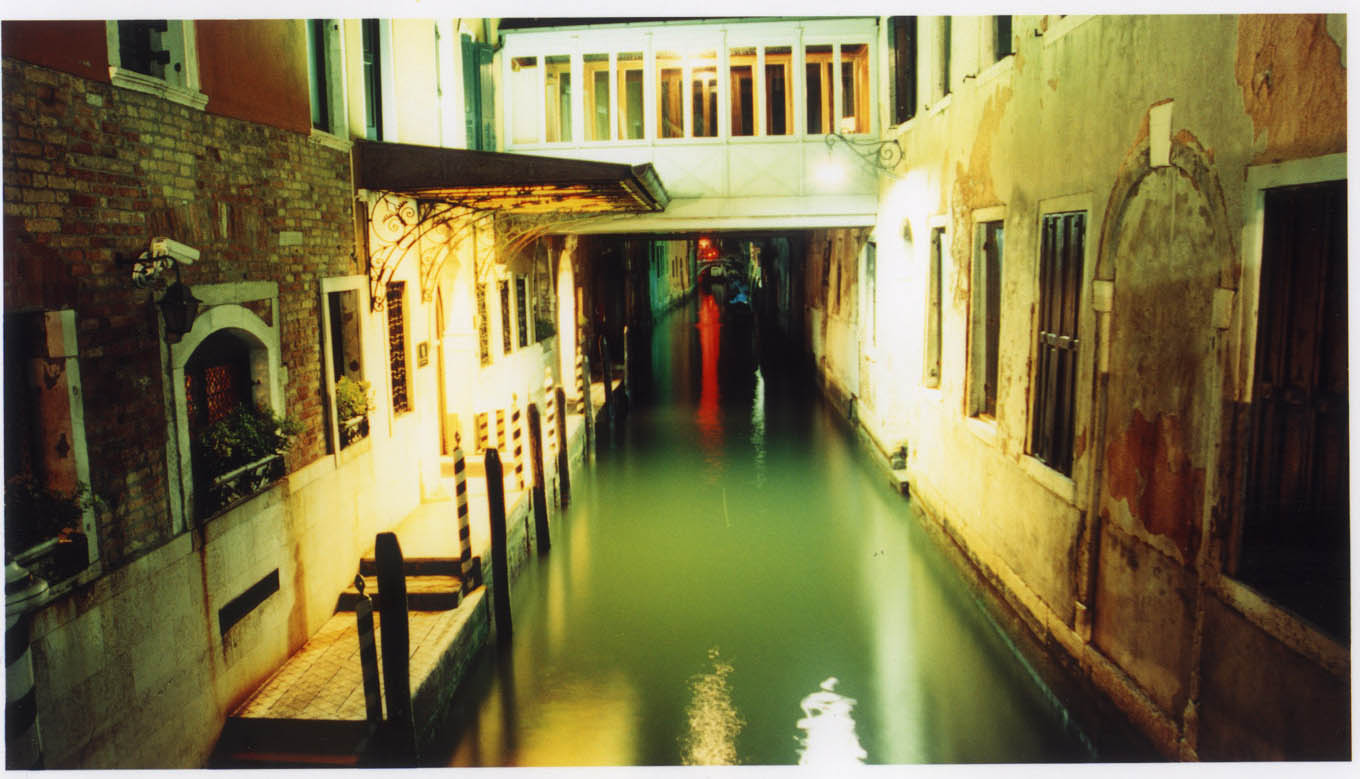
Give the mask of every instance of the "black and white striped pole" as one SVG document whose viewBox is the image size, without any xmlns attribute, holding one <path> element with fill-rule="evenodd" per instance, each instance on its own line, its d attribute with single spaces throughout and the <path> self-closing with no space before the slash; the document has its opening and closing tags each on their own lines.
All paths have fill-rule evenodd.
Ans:
<svg viewBox="0 0 1360 779">
<path fill-rule="evenodd" d="M 469 506 L 466 465 L 465 458 L 460 446 L 455 446 L 453 453 L 455 478 L 455 500 L 459 541 L 461 590 L 463 595 L 467 595 L 480 581 L 480 572 L 471 551 Z"/>
<path fill-rule="evenodd" d="M 29 638 L 33 611 L 45 602 L 49 587 L 47 582 L 34 576 L 16 563 L 6 565 L 5 599 L 6 611 L 5 659 L 6 669 L 6 769 L 28 770 L 44 768 L 43 750 L 37 712 L 36 689 Z"/>
</svg>

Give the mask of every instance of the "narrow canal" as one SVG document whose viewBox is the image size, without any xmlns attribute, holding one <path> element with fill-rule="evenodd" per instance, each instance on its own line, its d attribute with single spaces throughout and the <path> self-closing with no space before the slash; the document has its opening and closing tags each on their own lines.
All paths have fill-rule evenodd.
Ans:
<svg viewBox="0 0 1360 779">
<path fill-rule="evenodd" d="M 518 766 L 1072 761 L 1092 759 L 976 604 L 961 580 L 918 526 L 911 503 L 893 492 L 809 383 L 770 359 L 779 349 L 766 349 L 762 365 L 750 331 L 730 324 L 697 326 L 693 304 L 665 320 L 633 361 L 638 396 L 628 419 L 574 484 L 575 501 L 554 529 L 552 553 L 532 562 L 512 590 L 515 635 L 508 652 L 484 651 L 447 715 L 447 765 Z"/>
</svg>

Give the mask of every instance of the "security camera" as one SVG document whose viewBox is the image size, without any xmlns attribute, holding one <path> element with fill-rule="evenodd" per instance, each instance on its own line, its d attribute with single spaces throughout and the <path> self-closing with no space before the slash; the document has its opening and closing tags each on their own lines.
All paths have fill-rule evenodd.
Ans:
<svg viewBox="0 0 1360 779">
<path fill-rule="evenodd" d="M 199 250 L 169 238 L 165 237 L 155 237 L 151 240 L 150 253 L 152 257 L 168 257 L 179 263 L 189 265 L 196 261 L 200 255 Z"/>
</svg>

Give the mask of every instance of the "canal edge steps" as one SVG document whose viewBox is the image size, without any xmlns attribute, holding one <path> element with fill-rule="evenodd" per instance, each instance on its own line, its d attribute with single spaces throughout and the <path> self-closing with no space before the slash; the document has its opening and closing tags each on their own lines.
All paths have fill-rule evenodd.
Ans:
<svg viewBox="0 0 1360 779">
<path fill-rule="evenodd" d="M 374 731 L 366 720 L 357 628 L 348 593 L 357 601 L 357 589 L 352 586 L 337 597 L 336 611 L 304 645 L 298 648 L 237 707 L 227 719 L 208 764 L 212 768 L 249 768 L 361 767 Z M 445 576 L 457 547 L 457 530 L 449 531 L 455 512 L 451 484 L 436 497 L 420 505 L 394 529 L 406 550 L 437 553 L 438 557 L 413 557 L 403 562 L 408 575 L 412 702 L 418 744 L 429 741 L 443 709 L 490 635 L 490 614 L 486 585 L 476 587 L 452 607 L 424 611 L 411 604 L 413 570 Z M 484 478 L 470 478 L 481 457 L 467 457 L 473 552 L 481 566 L 479 581 L 487 582 L 491 557 Z M 530 495 L 507 486 L 506 496 L 512 580 L 529 556 Z M 566 421 L 570 469 L 575 473 L 586 464 L 585 420 L 579 413 L 568 413 Z M 592 385 L 596 416 L 602 416 L 604 386 L 599 381 Z M 371 577 L 373 556 L 371 548 L 360 563 L 360 576 Z M 376 582 L 367 579 L 364 591 L 376 596 Z M 431 583 L 431 593 L 451 582 Z M 374 621 L 380 630 L 381 615 L 374 613 Z"/>
</svg>

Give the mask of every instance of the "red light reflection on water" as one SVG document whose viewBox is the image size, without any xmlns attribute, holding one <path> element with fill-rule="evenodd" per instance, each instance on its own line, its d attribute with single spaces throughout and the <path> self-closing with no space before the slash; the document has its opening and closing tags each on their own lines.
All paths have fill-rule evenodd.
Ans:
<svg viewBox="0 0 1360 779">
<path fill-rule="evenodd" d="M 723 430 L 719 405 L 719 366 L 721 323 L 718 304 L 711 295 L 701 295 L 697 327 L 700 333 L 701 363 L 701 393 L 696 415 L 696 422 L 701 435 L 701 443 L 707 454 L 716 455 L 722 448 Z"/>
</svg>

